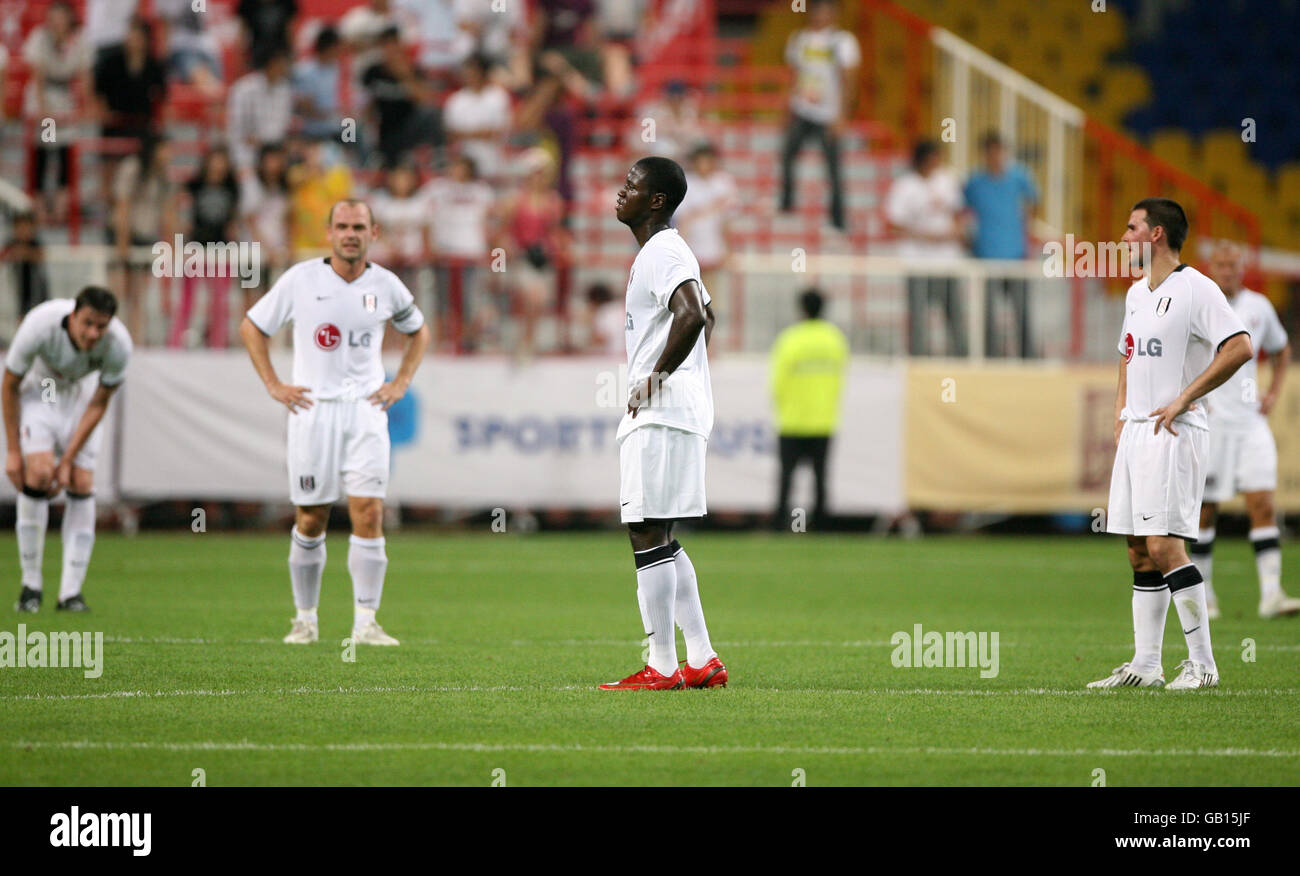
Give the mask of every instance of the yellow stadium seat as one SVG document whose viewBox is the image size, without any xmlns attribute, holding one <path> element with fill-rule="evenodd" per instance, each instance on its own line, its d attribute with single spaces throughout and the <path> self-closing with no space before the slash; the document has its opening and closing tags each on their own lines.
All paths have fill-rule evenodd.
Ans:
<svg viewBox="0 0 1300 876">
<path fill-rule="evenodd" d="M 1200 161 L 1197 149 L 1191 138 L 1185 131 L 1178 129 L 1161 129 L 1151 137 L 1148 147 L 1157 157 L 1194 176 L 1198 170 Z"/>
</svg>

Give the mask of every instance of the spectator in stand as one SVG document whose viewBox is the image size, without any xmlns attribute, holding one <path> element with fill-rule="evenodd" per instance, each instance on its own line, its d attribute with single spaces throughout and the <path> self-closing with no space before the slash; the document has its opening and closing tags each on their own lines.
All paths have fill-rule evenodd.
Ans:
<svg viewBox="0 0 1300 876">
<path fill-rule="evenodd" d="M 972 253 L 976 258 L 990 259 L 1023 260 L 1027 256 L 1028 220 L 1038 200 L 1037 189 L 1028 172 L 1020 165 L 1008 160 L 1006 148 L 997 132 L 990 131 L 981 139 L 984 167 L 972 173 L 965 186 L 964 197 L 975 223 L 971 242 Z M 986 294 L 986 356 L 1009 355 L 1010 339 L 1001 336 L 996 317 L 997 303 L 1001 302 L 1012 311 L 1019 357 L 1028 358 L 1034 355 L 1028 296 L 1028 281 L 1023 278 L 989 278 Z"/>
<path fill-rule="evenodd" d="M 188 186 L 190 227 L 185 243 L 218 244 L 237 240 L 235 224 L 238 215 L 239 189 L 228 149 L 223 146 L 216 146 L 209 149 L 202 158 L 198 172 Z M 199 280 L 205 279 L 209 297 L 207 328 L 207 345 L 216 349 L 227 346 L 229 330 L 228 296 L 231 279 L 231 266 L 205 261 L 202 277 L 185 276 L 181 282 L 182 293 L 168 339 L 168 347 L 192 346 L 194 339 L 190 327 Z"/>
<path fill-rule="evenodd" d="M 83 35 L 92 54 L 92 63 L 96 68 L 107 54 L 114 49 L 120 48 L 127 38 L 128 29 L 136 16 L 138 0 L 87 0 L 85 7 L 85 15 Z"/>
<path fill-rule="evenodd" d="M 291 25 L 298 12 L 297 0 L 240 0 L 235 12 L 243 25 L 244 35 L 249 52 L 248 58 L 254 68 L 260 68 L 276 52 L 292 53 Z"/>
<path fill-rule="evenodd" d="M 960 183 L 955 174 L 943 165 L 938 144 L 933 141 L 921 141 L 914 147 L 911 171 L 895 180 L 886 199 L 885 212 L 888 229 L 899 237 L 897 255 L 920 267 L 928 260 L 962 258 L 965 215 Z M 910 331 L 909 353 L 913 355 L 935 355 L 929 336 L 930 309 L 937 303 L 943 311 L 947 330 L 946 353 L 963 357 L 968 351 L 959 283 L 951 274 L 930 276 L 913 274 L 906 277 Z"/>
<path fill-rule="evenodd" d="M 181 188 L 170 177 L 174 154 L 168 141 L 160 136 L 147 141 L 140 153 L 128 156 L 118 165 L 113 184 L 113 226 L 116 255 L 122 271 L 121 287 L 124 320 L 132 337 L 139 343 L 144 343 L 146 329 L 145 320 L 147 310 L 144 300 L 152 276 L 150 259 L 132 262 L 131 247 L 151 247 L 160 240 L 172 246 L 174 233 L 179 230 Z M 171 316 L 170 297 L 165 294 L 160 298 L 164 317 Z"/>
<path fill-rule="evenodd" d="M 570 59 L 575 67 L 598 67 L 599 60 L 594 51 L 592 25 L 596 10 L 596 0 L 537 0 L 536 7 L 537 15 L 534 26 L 539 51 L 558 51 L 567 54 L 591 54 L 590 58 L 580 60 Z M 597 78 L 593 75 L 588 78 Z"/>
<path fill-rule="evenodd" d="M 633 59 L 634 45 L 646 11 L 646 0 L 597 0 L 597 22 L 603 77 L 608 92 L 613 96 L 620 99 L 631 97 L 636 89 L 633 71 Z"/>
<path fill-rule="evenodd" d="M 104 50 L 94 70 L 94 84 L 102 135 L 106 138 L 117 138 L 134 142 L 133 147 L 120 151 L 107 149 L 100 156 L 100 191 L 108 192 L 122 156 L 139 152 L 156 133 L 155 115 L 165 95 L 166 85 L 164 69 L 153 53 L 152 29 L 144 19 L 137 17 L 130 21 L 125 43 Z"/>
<path fill-rule="evenodd" d="M 696 147 L 691 153 L 686 196 L 674 215 L 678 230 L 697 258 L 705 287 L 715 299 L 722 286 L 721 275 L 729 254 L 728 227 L 733 214 L 739 205 L 736 186 L 731 176 L 720 169 L 717 149 L 707 142 Z"/>
<path fill-rule="evenodd" d="M 385 186 L 372 193 L 368 202 L 375 222 L 381 229 L 381 236 L 372 249 L 375 260 L 391 270 L 418 296 L 420 291 L 419 274 L 431 261 L 430 223 L 433 214 L 429 202 L 429 190 L 419 188 L 419 176 L 414 164 L 408 161 L 389 169 L 385 176 Z"/>
<path fill-rule="evenodd" d="M 825 157 L 830 193 L 830 215 L 832 224 L 843 232 L 847 229 L 840 169 L 840 147 L 847 120 L 851 117 L 857 90 L 857 69 L 861 61 L 858 41 L 849 31 L 837 28 L 838 6 L 833 0 L 812 0 L 809 6 L 809 27 L 792 34 L 786 46 L 786 61 L 794 70 L 795 80 L 789 106 L 789 121 L 782 153 L 782 185 L 781 208 L 785 213 L 794 209 L 794 164 L 805 140 L 811 136 L 820 142 Z"/>
<path fill-rule="evenodd" d="M 493 180 L 503 174 L 502 150 L 511 125 L 511 102 L 509 93 L 501 86 L 489 81 L 490 63 L 484 55 L 473 55 L 463 64 L 462 73 L 464 86 L 449 97 L 443 109 L 443 120 L 450 142 L 458 146 L 461 153 L 472 158 L 481 178 Z"/>
<path fill-rule="evenodd" d="M 39 223 L 62 222 L 67 219 L 70 179 L 69 144 L 75 137 L 78 95 L 90 96 L 90 54 L 77 30 L 73 8 L 61 0 L 48 7 L 45 21 L 30 32 L 22 50 L 23 58 L 31 70 L 24 98 L 24 117 L 35 122 L 35 141 L 32 145 L 31 158 L 34 174 L 36 215 Z M 51 173 L 55 181 L 52 194 L 46 177 Z"/>
<path fill-rule="evenodd" d="M 153 0 L 154 10 L 165 29 L 167 38 L 167 67 L 169 76 L 175 80 L 192 85 L 214 100 L 224 92 L 224 77 L 219 44 L 215 33 L 207 28 L 208 16 L 199 13 L 193 7 L 192 0 Z"/>
<path fill-rule="evenodd" d="M 327 228 L 330 208 L 334 203 L 352 196 L 353 186 L 351 171 L 341 157 L 338 144 L 292 138 L 289 145 L 290 165 L 288 177 L 291 203 L 290 226 L 293 261 L 301 260 L 322 249 L 323 230 Z"/>
<path fill-rule="evenodd" d="M 518 358 L 525 360 L 534 353 L 536 329 L 542 315 L 553 301 L 556 282 L 556 261 L 566 255 L 567 244 L 563 227 L 564 202 L 555 188 L 555 163 L 550 154 L 540 147 L 533 147 L 520 159 L 528 172 L 523 188 L 508 199 L 503 211 L 503 222 L 508 262 L 506 278 L 511 284 L 522 320 L 522 335 L 516 348 Z"/>
<path fill-rule="evenodd" d="M 838 426 L 843 382 L 848 363 L 849 347 L 843 332 L 833 323 L 821 318 L 825 299 L 817 289 L 810 288 L 800 296 L 800 308 L 804 318 L 778 335 L 771 354 L 770 389 L 777 411 L 780 465 L 778 501 L 773 521 L 774 529 L 787 532 L 790 525 L 789 496 L 793 472 L 805 460 L 812 466 L 815 485 L 815 503 L 810 522 L 813 528 L 823 527 L 827 521 L 826 465 L 830 440 Z"/>
<path fill-rule="evenodd" d="M 453 73 L 470 52 L 457 27 L 453 0 L 394 0 L 399 16 L 413 34 L 412 40 L 419 46 L 418 64 L 423 68 L 438 74 Z M 518 11 L 518 2 L 504 5 L 499 15 L 504 18 Z"/>
<path fill-rule="evenodd" d="M 573 200 L 573 188 L 569 172 L 571 160 L 577 149 L 577 129 L 579 109 L 575 108 L 573 98 L 582 103 L 590 102 L 597 93 L 597 87 L 569 64 L 561 52 L 547 51 L 542 54 L 533 72 L 533 85 L 521 102 L 516 113 L 516 130 L 522 136 L 531 138 L 533 143 L 551 141 L 558 155 L 558 191 L 565 203 Z"/>
<path fill-rule="evenodd" d="M 385 165 L 392 166 L 401 162 L 412 150 L 424 145 L 440 148 L 442 144 L 441 124 L 438 109 L 433 104 L 435 93 L 408 56 L 396 27 L 389 27 L 380 38 L 381 58 L 362 73 L 362 83 L 370 97 L 372 113 L 378 132 L 378 150 Z"/>
<path fill-rule="evenodd" d="M 343 113 L 339 105 L 340 63 L 343 47 L 337 30 L 330 26 L 320 28 L 315 38 L 312 57 L 303 59 L 296 64 L 291 75 L 295 111 L 301 123 L 301 133 L 307 138 L 317 140 L 332 140 L 341 138 Z"/>
<path fill-rule="evenodd" d="M 464 154 L 453 159 L 448 177 L 435 179 L 429 185 L 428 211 L 432 219 L 432 246 L 436 269 L 437 311 L 444 341 L 463 341 L 463 346 L 474 347 L 481 345 L 495 322 L 496 310 L 492 303 L 483 300 L 482 266 L 488 255 L 489 226 L 494 216 L 494 195 L 492 187 L 479 179 L 474 160 Z M 459 296 L 459 309 L 453 306 L 453 293 Z M 449 317 L 452 313 L 459 317 L 459 327 Z"/>
<path fill-rule="evenodd" d="M 255 173 L 243 179 L 240 185 L 239 212 L 246 240 L 258 242 L 261 256 L 261 274 L 259 285 L 262 291 L 269 289 L 275 279 L 291 262 L 289 227 L 288 155 L 285 146 L 279 143 L 267 143 L 260 148 Z M 244 288 L 246 311 L 261 293 L 255 288 Z"/>
<path fill-rule="evenodd" d="M 685 160 L 691 148 L 701 136 L 701 123 L 698 102 L 684 81 L 672 80 L 665 84 L 661 99 L 642 105 L 636 112 L 636 127 L 629 132 L 628 148 L 638 154 L 651 154 L 670 158 L 680 162 Z"/>
<path fill-rule="evenodd" d="M 270 50 L 261 67 L 237 80 L 231 87 L 228 99 L 227 114 L 228 143 L 235 170 L 241 178 L 253 174 L 259 149 L 265 144 L 283 142 L 288 135 L 293 118 L 293 96 L 290 81 L 290 55 L 286 49 Z"/>
<path fill-rule="evenodd" d="M 147 140 L 153 135 L 157 110 L 165 95 L 166 82 L 163 67 L 153 55 L 152 28 L 144 19 L 136 17 L 130 23 L 125 42 L 119 46 L 109 48 L 102 56 L 94 71 L 95 93 L 100 102 L 99 112 L 104 136 Z"/>
<path fill-rule="evenodd" d="M 585 320 L 588 335 L 586 352 L 620 358 L 626 358 L 626 312 L 622 298 L 616 299 L 609 286 L 603 283 L 596 283 L 587 288 Z"/>
<path fill-rule="evenodd" d="M 360 74 L 382 59 L 381 40 L 387 31 L 396 29 L 401 44 L 408 49 L 413 48 L 420 34 L 412 25 L 408 17 L 400 13 L 392 0 L 370 0 L 351 9 L 339 19 L 338 30 L 341 37 L 355 53 L 353 67 Z"/>
<path fill-rule="evenodd" d="M 526 4 L 519 2 L 508 3 L 503 6 L 496 0 L 454 0 L 453 11 L 458 32 L 454 51 L 464 59 L 473 54 L 479 54 L 489 59 L 494 72 L 494 78 L 505 87 L 513 90 L 527 88 L 532 83 L 532 62 L 526 16 Z"/>
<path fill-rule="evenodd" d="M 14 284 L 19 291 L 18 310 L 17 315 L 19 319 L 34 307 L 48 298 L 48 281 L 46 273 L 43 247 L 39 237 L 35 216 L 29 212 L 21 212 L 14 216 L 11 238 L 0 252 L 0 260 L 12 265 L 14 272 Z"/>
</svg>

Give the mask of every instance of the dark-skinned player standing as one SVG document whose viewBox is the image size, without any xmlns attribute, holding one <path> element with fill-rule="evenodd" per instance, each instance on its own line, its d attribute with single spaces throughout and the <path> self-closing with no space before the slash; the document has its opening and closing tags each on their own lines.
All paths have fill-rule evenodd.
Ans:
<svg viewBox="0 0 1300 876">
<path fill-rule="evenodd" d="M 628 275 L 625 324 L 629 401 L 619 429 L 621 519 L 628 527 L 636 567 L 638 600 L 649 646 L 647 666 L 621 681 L 601 685 L 602 690 L 669 690 L 725 686 L 729 674 L 711 646 L 699 596 L 697 575 L 688 555 L 671 534 L 674 521 L 705 515 L 705 454 L 714 416 L 706 347 L 715 320 L 695 256 L 669 221 L 687 192 L 683 169 L 669 158 L 645 157 L 633 164 L 617 197 L 616 217 L 631 230 L 641 248 Z M 674 623 L 682 629 L 687 649 L 685 665 L 678 664 Z"/>
</svg>

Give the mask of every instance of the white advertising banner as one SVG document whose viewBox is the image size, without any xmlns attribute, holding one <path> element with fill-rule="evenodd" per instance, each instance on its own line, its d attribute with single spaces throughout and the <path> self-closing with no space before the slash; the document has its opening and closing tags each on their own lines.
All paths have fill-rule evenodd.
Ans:
<svg viewBox="0 0 1300 876">
<path fill-rule="evenodd" d="M 468 508 L 563 507 L 578 509 L 614 509 L 618 504 L 618 460 L 615 433 L 625 405 L 624 379 L 618 362 L 602 358 L 549 358 L 520 366 L 498 357 L 431 357 L 423 363 L 407 397 L 389 413 L 393 448 L 390 496 L 404 503 Z M 197 498 L 287 501 L 284 436 L 287 412 L 269 398 L 243 352 L 181 352 L 141 350 L 134 355 L 124 395 L 121 490 L 128 499 Z M 855 360 L 846 383 L 843 422 L 831 449 L 829 501 L 833 512 L 852 513 L 898 509 L 903 501 L 901 434 L 903 375 L 901 367 Z M 721 356 L 711 363 L 716 415 L 707 463 L 708 504 L 713 511 L 767 511 L 775 504 L 777 475 L 776 444 L 764 357 Z M 291 372 L 288 353 L 276 354 L 275 366 L 285 380 Z M 809 488 L 796 482 L 795 500 Z"/>
</svg>

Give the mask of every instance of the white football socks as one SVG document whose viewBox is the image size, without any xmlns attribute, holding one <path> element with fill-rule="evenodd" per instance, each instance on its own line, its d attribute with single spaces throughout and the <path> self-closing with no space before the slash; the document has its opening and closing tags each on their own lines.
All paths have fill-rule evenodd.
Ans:
<svg viewBox="0 0 1300 876">
<path fill-rule="evenodd" d="M 385 540 L 382 536 L 377 538 L 362 538 L 352 534 L 349 539 L 348 568 L 352 579 L 354 594 L 354 628 L 359 629 L 373 620 L 380 605 L 386 569 L 388 562 L 385 550 Z"/>
<path fill-rule="evenodd" d="M 317 616 L 323 571 L 327 557 L 324 532 L 314 537 L 303 536 L 295 525 L 291 531 L 291 546 L 288 561 L 295 605 L 298 610 L 298 619 L 313 623 L 317 622 Z"/>
<path fill-rule="evenodd" d="M 34 498 L 21 492 L 17 494 L 16 513 L 16 533 L 20 559 L 21 579 L 22 586 L 38 591 L 43 589 L 42 567 L 44 542 L 48 522 L 49 502 L 47 498 Z"/>
<path fill-rule="evenodd" d="M 669 544 L 643 551 L 633 553 L 637 569 L 637 591 L 644 627 L 649 643 L 648 665 L 664 676 L 672 676 L 678 669 L 674 619 L 676 596 L 678 584 L 677 567 Z"/>
<path fill-rule="evenodd" d="M 1164 578 L 1176 607 L 1187 645 L 1190 659 L 1209 668 L 1211 672 L 1218 673 L 1212 652 L 1206 594 L 1199 572 L 1191 562 L 1171 571 Z"/>
<path fill-rule="evenodd" d="M 1217 600 L 1212 584 L 1213 555 L 1212 553 L 1216 531 L 1214 527 L 1200 529 L 1197 541 L 1190 546 L 1190 558 L 1202 575 L 1206 593 L 1207 602 L 1216 602 Z"/>
<path fill-rule="evenodd" d="M 63 558 L 62 575 L 59 596 L 59 602 L 80 595 L 93 549 L 95 538 L 96 504 L 93 494 L 79 495 L 68 493 L 62 522 Z"/>
<path fill-rule="evenodd" d="M 1162 672 L 1162 643 L 1171 593 L 1159 572 L 1153 570 L 1145 572 L 1134 572 L 1132 607 L 1135 649 L 1131 669 L 1145 676 Z"/>
<path fill-rule="evenodd" d="M 1281 591 L 1281 567 L 1280 532 L 1277 526 L 1250 529 L 1249 536 L 1255 553 L 1261 600 L 1277 596 Z"/>
<path fill-rule="evenodd" d="M 687 665 L 697 668 L 702 667 L 717 654 L 711 645 L 699 595 L 697 575 L 690 559 L 675 538 L 669 545 L 673 550 L 676 575 L 675 616 L 677 624 L 683 631 L 687 652 Z"/>
</svg>

